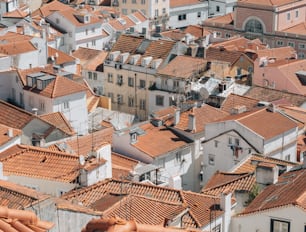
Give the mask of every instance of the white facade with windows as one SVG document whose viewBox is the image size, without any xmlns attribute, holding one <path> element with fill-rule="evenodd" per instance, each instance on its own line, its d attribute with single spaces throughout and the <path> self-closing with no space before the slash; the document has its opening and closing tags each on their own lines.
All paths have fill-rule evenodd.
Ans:
<svg viewBox="0 0 306 232">
<path fill-rule="evenodd" d="M 170 8 L 170 16 L 168 24 L 168 27 L 173 28 L 179 28 L 186 27 L 190 25 L 200 24 L 205 20 L 208 18 L 208 5 L 207 1 L 199 1 L 199 3 L 197 4 L 192 4 Z"/>
<path fill-rule="evenodd" d="M 208 11 L 208 17 L 211 17 L 223 15 L 233 12 L 233 10 L 234 6 L 237 1 L 235 0 L 209 0 L 208 2 L 209 6 Z"/>
</svg>

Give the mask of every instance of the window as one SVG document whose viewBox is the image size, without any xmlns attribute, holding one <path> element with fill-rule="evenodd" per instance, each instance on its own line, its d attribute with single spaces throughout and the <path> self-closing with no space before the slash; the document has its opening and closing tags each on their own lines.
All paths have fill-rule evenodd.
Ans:
<svg viewBox="0 0 306 232">
<path fill-rule="evenodd" d="M 295 17 L 298 18 L 299 16 L 299 11 L 297 9 L 295 12 Z"/>
<path fill-rule="evenodd" d="M 92 46 L 96 46 L 96 40 L 92 40 Z"/>
<path fill-rule="evenodd" d="M 59 18 L 56 18 L 56 24 L 59 24 L 60 22 Z"/>
<path fill-rule="evenodd" d="M 24 100 L 23 93 L 19 93 L 19 96 L 20 106 L 22 106 L 23 108 L 24 104 Z"/>
<path fill-rule="evenodd" d="M 88 35 L 88 29 L 86 29 L 85 32 L 86 35 Z"/>
<path fill-rule="evenodd" d="M 232 137 L 229 137 L 228 142 L 228 144 L 232 144 Z"/>
<path fill-rule="evenodd" d="M 123 104 L 123 95 L 119 94 L 117 94 L 117 103 L 119 104 Z"/>
<path fill-rule="evenodd" d="M 96 32 L 95 31 L 95 27 L 94 27 L 91 29 L 92 33 Z"/>
<path fill-rule="evenodd" d="M 146 180 L 150 180 L 151 179 L 150 172 L 146 172 L 148 173 L 145 173 L 141 175 L 140 174 L 139 180 L 140 182 Z"/>
<path fill-rule="evenodd" d="M 259 21 L 255 19 L 251 19 L 246 23 L 245 27 L 245 31 L 248 32 L 254 33 L 258 33 L 262 34 L 263 32 L 263 27 L 260 21 Z"/>
<path fill-rule="evenodd" d="M 221 232 L 221 224 L 220 224 L 216 226 L 212 229 L 212 232 Z"/>
<path fill-rule="evenodd" d="M 277 220 L 275 219 L 271 219 L 271 221 L 270 232 L 290 232 L 290 222 L 286 221 Z"/>
<path fill-rule="evenodd" d="M 222 33 L 221 35 L 221 32 L 217 31 L 219 32 L 216 32 L 216 36 L 219 37 L 221 37 Z"/>
<path fill-rule="evenodd" d="M 215 140 L 214 143 L 215 148 L 219 147 L 218 146 L 219 141 Z"/>
<path fill-rule="evenodd" d="M 141 4 L 145 5 L 144 4 L 147 2 L 145 0 L 141 0 Z"/>
<path fill-rule="evenodd" d="M 235 145 L 238 146 L 240 145 L 240 142 L 238 138 L 235 138 Z"/>
<path fill-rule="evenodd" d="M 140 109 L 141 110 L 146 110 L 146 100 L 144 99 L 140 99 L 140 107 L 139 105 Z"/>
<path fill-rule="evenodd" d="M 216 6 L 216 12 L 220 12 L 220 6 Z"/>
<path fill-rule="evenodd" d="M 92 79 L 92 72 L 88 72 L 88 79 Z"/>
<path fill-rule="evenodd" d="M 211 154 L 209 154 L 208 159 L 208 164 L 211 165 L 215 165 L 215 155 Z"/>
<path fill-rule="evenodd" d="M 15 88 L 12 88 L 12 100 L 15 101 L 16 97 L 16 92 Z"/>
<path fill-rule="evenodd" d="M 166 14 L 166 8 L 163 8 L 162 11 L 163 14 Z"/>
<path fill-rule="evenodd" d="M 290 20 L 291 16 L 290 18 L 290 13 L 287 13 L 287 20 Z"/>
<path fill-rule="evenodd" d="M 294 48 L 295 47 L 295 43 L 293 42 L 288 42 L 288 46 L 290 46 Z"/>
<path fill-rule="evenodd" d="M 200 18 L 201 16 L 201 12 L 197 12 L 197 17 Z"/>
<path fill-rule="evenodd" d="M 299 49 L 305 49 L 306 48 L 305 44 L 300 43 L 299 45 Z"/>
<path fill-rule="evenodd" d="M 158 17 L 159 16 L 159 12 L 158 9 L 155 9 L 155 17 Z"/>
<path fill-rule="evenodd" d="M 164 168 L 165 168 L 165 158 L 160 158 L 158 161 L 158 166 Z"/>
<path fill-rule="evenodd" d="M 97 80 L 97 73 L 93 73 L 93 80 Z"/>
<path fill-rule="evenodd" d="M 127 9 L 122 9 L 122 13 L 123 15 L 127 15 L 128 13 Z"/>
<path fill-rule="evenodd" d="M 284 45 L 283 41 L 278 40 L 277 43 L 276 41 L 277 46 L 283 46 Z"/>
<path fill-rule="evenodd" d="M 136 0 L 132 0 L 132 3 L 135 4 L 138 2 Z"/>
<path fill-rule="evenodd" d="M 128 0 L 122 0 L 122 3 L 125 4 L 126 4 L 126 1 Z"/>
<path fill-rule="evenodd" d="M 123 83 L 123 76 L 118 74 L 117 77 L 117 85 L 121 86 Z"/>
<path fill-rule="evenodd" d="M 112 73 L 108 73 L 108 81 L 109 83 L 113 83 L 113 77 Z"/>
<path fill-rule="evenodd" d="M 305 54 L 302 52 L 300 53 L 298 53 L 298 58 L 300 59 L 304 59 L 305 58 Z"/>
<path fill-rule="evenodd" d="M 43 111 L 45 110 L 45 106 L 44 101 L 40 100 L 40 103 L 39 107 L 40 105 L 40 110 Z"/>
<path fill-rule="evenodd" d="M 146 86 L 146 81 L 144 80 L 139 80 L 139 87 L 144 89 Z"/>
<path fill-rule="evenodd" d="M 182 160 L 182 155 L 180 151 L 178 152 L 176 152 L 175 157 L 175 164 L 180 164 Z"/>
<path fill-rule="evenodd" d="M 65 101 L 63 104 L 64 109 L 69 109 L 69 101 Z"/>
<path fill-rule="evenodd" d="M 19 79 L 18 76 L 15 76 L 15 81 L 17 84 Z"/>
<path fill-rule="evenodd" d="M 186 20 L 186 14 L 181 14 L 183 15 L 178 15 L 178 19 L 179 21 Z"/>
<path fill-rule="evenodd" d="M 156 98 L 156 105 L 159 106 L 164 106 L 164 96 L 157 95 Z"/>
<path fill-rule="evenodd" d="M 230 38 L 232 36 L 230 34 L 226 33 L 225 36 L 225 38 Z"/>
<path fill-rule="evenodd" d="M 111 102 L 115 102 L 114 101 L 113 93 L 109 92 L 108 94 L 108 98 L 112 99 L 111 100 Z"/>
<path fill-rule="evenodd" d="M 128 77 L 128 86 L 130 87 L 134 87 L 134 78 L 130 77 Z"/>
<path fill-rule="evenodd" d="M 130 107 L 134 107 L 134 98 L 132 97 L 128 97 L 128 106 Z"/>
<path fill-rule="evenodd" d="M 286 155 L 285 158 L 286 161 L 290 161 L 290 154 L 288 155 Z"/>
</svg>

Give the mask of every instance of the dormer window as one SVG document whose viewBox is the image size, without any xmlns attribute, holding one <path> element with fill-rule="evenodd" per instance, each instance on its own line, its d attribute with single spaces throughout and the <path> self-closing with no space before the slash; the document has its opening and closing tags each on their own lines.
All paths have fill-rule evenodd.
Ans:
<svg viewBox="0 0 306 232">
<path fill-rule="evenodd" d="M 131 143 L 133 144 L 137 142 L 137 133 L 132 133 L 131 136 Z"/>
</svg>

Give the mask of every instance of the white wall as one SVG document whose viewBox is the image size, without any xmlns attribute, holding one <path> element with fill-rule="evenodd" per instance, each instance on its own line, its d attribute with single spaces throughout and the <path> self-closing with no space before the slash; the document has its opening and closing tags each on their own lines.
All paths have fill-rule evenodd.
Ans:
<svg viewBox="0 0 306 232">
<path fill-rule="evenodd" d="M 40 65 L 39 56 L 39 50 L 35 50 L 30 52 L 19 54 L 12 56 L 12 66 L 13 66 L 20 69 L 28 69 L 32 67 L 37 67 Z"/>
<path fill-rule="evenodd" d="M 232 217 L 231 231 L 240 232 L 246 232 L 244 231 L 253 232 L 263 232 L 270 231 L 270 225 L 271 219 L 275 219 L 279 220 L 290 221 L 290 231 L 294 232 L 303 231 L 306 223 L 306 212 L 302 209 L 298 207 L 289 206 L 283 207 L 272 209 L 243 216 Z"/>
<path fill-rule="evenodd" d="M 21 144 L 21 136 L 16 136 L 10 140 L 6 143 L 5 144 L 1 144 L 0 148 L 0 152 L 1 152 L 17 144 Z"/>
</svg>

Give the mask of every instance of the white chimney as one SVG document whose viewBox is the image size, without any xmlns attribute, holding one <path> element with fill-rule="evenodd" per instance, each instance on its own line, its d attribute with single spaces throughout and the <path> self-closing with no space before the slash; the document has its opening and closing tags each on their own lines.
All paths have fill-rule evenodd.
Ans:
<svg viewBox="0 0 306 232">
<path fill-rule="evenodd" d="M 277 183 L 278 179 L 278 175 L 279 169 L 277 165 L 276 164 L 266 163 L 262 162 L 257 165 L 255 175 L 256 173 L 256 181 L 258 184 L 267 185 L 273 184 Z"/>
<path fill-rule="evenodd" d="M 229 232 L 230 225 L 231 219 L 231 198 L 232 194 L 230 191 L 226 190 L 223 190 L 225 191 L 221 193 L 220 202 L 220 207 L 224 212 L 222 219 L 222 232 Z"/>
<path fill-rule="evenodd" d="M 179 123 L 180 119 L 180 109 L 176 109 L 174 115 L 174 125 L 177 125 Z"/>
<path fill-rule="evenodd" d="M 9 138 L 13 138 L 14 136 L 13 132 L 13 128 L 9 128 L 7 134 Z"/>
<path fill-rule="evenodd" d="M 196 129 L 196 120 L 195 116 L 193 112 L 193 108 L 192 111 L 188 116 L 188 129 L 191 131 L 195 131 Z"/>
</svg>

